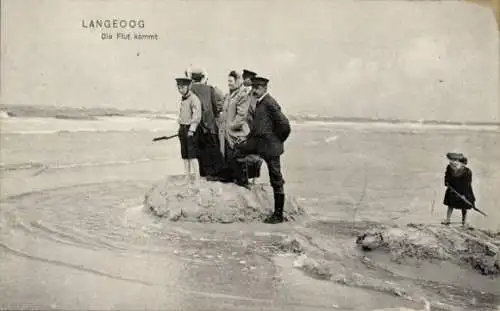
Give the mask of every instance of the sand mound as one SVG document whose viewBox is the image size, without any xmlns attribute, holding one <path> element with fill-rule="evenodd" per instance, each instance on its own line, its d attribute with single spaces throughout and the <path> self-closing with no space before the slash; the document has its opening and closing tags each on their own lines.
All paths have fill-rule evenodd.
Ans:
<svg viewBox="0 0 500 311">
<path fill-rule="evenodd" d="M 460 265 L 469 266 L 482 274 L 487 275 L 500 276 L 500 233 L 493 233 L 488 231 L 475 229 L 466 229 L 459 227 L 437 225 L 409 224 L 405 227 L 390 227 L 367 230 L 358 237 L 357 244 L 367 251 L 377 249 L 388 251 L 394 260 L 400 262 L 407 258 L 414 258 L 420 260 L 438 260 L 449 261 Z"/>
<path fill-rule="evenodd" d="M 296 232 L 275 241 L 273 246 L 277 252 L 293 260 L 293 266 L 312 278 L 331 282 L 347 286 L 379 292 L 401 298 L 405 305 L 421 307 L 421 297 L 425 297 L 432 302 L 432 310 L 487 310 L 498 301 L 497 291 L 489 285 L 476 289 L 466 281 L 452 279 L 445 273 L 429 281 L 419 279 L 417 270 L 413 275 L 403 268 L 398 269 L 400 263 L 415 267 L 415 258 L 422 260 L 446 260 L 456 266 L 474 267 L 470 271 L 479 271 L 494 282 L 498 274 L 498 246 L 500 235 L 480 230 L 470 230 L 429 225 L 410 225 L 400 228 L 379 224 L 375 226 L 371 224 L 359 235 L 357 243 L 367 250 L 385 251 L 389 256 L 370 256 L 356 248 L 351 238 L 337 240 L 331 243 L 327 239 L 332 237 L 311 230 Z M 393 265 L 387 264 L 391 257 L 397 261 Z M 337 244 L 337 248 L 331 246 Z M 448 271 L 458 271 L 453 269 Z"/>
<path fill-rule="evenodd" d="M 248 222 L 260 222 L 273 212 L 274 204 L 272 189 L 265 185 L 260 184 L 252 185 L 250 190 L 243 188 L 231 183 L 212 182 L 201 179 L 199 186 L 188 186 L 182 183 L 182 176 L 170 176 L 164 182 L 153 187 L 145 196 L 145 207 L 155 215 L 160 217 L 164 217 L 172 221 L 208 222 L 219 223 Z M 304 210 L 288 195 L 285 203 L 284 214 L 286 221 L 292 221 L 304 214 Z"/>
<path fill-rule="evenodd" d="M 321 280 L 329 281 L 347 286 L 367 289 L 380 292 L 386 293 L 411 300 L 409 294 L 405 288 L 394 283 L 359 273 L 359 269 L 353 269 L 345 266 L 341 260 L 335 259 L 323 250 L 308 234 L 302 235 L 294 234 L 275 242 L 275 247 L 278 251 L 294 257 L 293 266 L 313 278 Z"/>
</svg>

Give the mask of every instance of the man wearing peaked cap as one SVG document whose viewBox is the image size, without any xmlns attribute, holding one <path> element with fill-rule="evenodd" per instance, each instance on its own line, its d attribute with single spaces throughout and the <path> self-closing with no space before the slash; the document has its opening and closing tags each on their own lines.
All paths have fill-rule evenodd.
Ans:
<svg viewBox="0 0 500 311">
<path fill-rule="evenodd" d="M 252 84 L 252 88 L 253 87 L 263 86 L 267 88 L 269 82 L 269 79 L 263 77 L 257 76 L 256 76 L 251 79 Z M 267 93 L 267 89 L 265 90 Z"/>
<path fill-rule="evenodd" d="M 253 93 L 257 99 L 253 119 L 250 126 L 250 131 L 246 141 L 236 146 L 239 152 L 240 157 L 250 154 L 257 154 L 265 161 L 268 168 L 270 181 L 274 195 L 274 213 L 263 222 L 272 224 L 279 223 L 284 221 L 283 212 L 285 200 L 284 185 L 285 182 L 281 170 L 281 164 L 280 157 L 284 150 L 284 143 L 290 135 L 291 130 L 289 121 L 282 111 L 280 106 L 277 102 L 268 92 L 268 79 L 256 76 L 252 80 Z"/>
<path fill-rule="evenodd" d="M 242 76 L 243 80 L 243 85 L 245 88 L 245 92 L 246 90 L 248 95 L 249 94 L 251 93 L 252 80 L 251 79 L 258 75 L 255 72 L 245 69 L 244 68 Z"/>
<path fill-rule="evenodd" d="M 244 80 L 248 78 L 250 78 L 250 79 L 256 76 L 257 75 L 256 73 L 252 71 L 247 69 L 243 69 L 243 76 L 242 74 L 243 80 Z"/>
</svg>

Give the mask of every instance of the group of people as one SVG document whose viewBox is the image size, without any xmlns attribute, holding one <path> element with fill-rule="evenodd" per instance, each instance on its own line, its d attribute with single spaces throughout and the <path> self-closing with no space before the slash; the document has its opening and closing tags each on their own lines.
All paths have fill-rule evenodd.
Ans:
<svg viewBox="0 0 500 311">
<path fill-rule="evenodd" d="M 285 199 L 284 185 L 280 157 L 284 151 L 284 144 L 291 132 L 289 120 L 282 112 L 279 104 L 268 92 L 268 79 L 258 76 L 255 72 L 245 69 L 241 74 L 234 70 L 229 72 L 227 77 L 229 93 L 224 95 L 219 89 L 208 84 L 206 73 L 201 70 L 186 70 L 184 77 L 176 78 L 178 90 L 181 95 L 178 135 L 181 147 L 181 156 L 184 161 L 186 180 L 189 185 L 191 181 L 191 170 L 194 174 L 195 184 L 203 177 L 210 181 L 232 182 L 243 187 L 249 188 L 249 177 L 258 177 L 262 161 L 266 163 L 274 196 L 274 213 L 264 221 L 268 223 L 283 223 L 283 211 Z M 445 178 L 446 194 L 443 202 L 448 208 L 446 219 L 442 224 L 449 225 L 453 209 L 460 209 L 462 213 L 462 225 L 466 224 L 467 211 L 475 206 L 475 199 L 472 187 L 472 172 L 467 166 L 467 158 L 461 153 L 447 153 L 450 162 L 446 169 Z"/>
<path fill-rule="evenodd" d="M 178 90 L 181 95 L 178 135 L 181 147 L 181 156 L 184 161 L 185 174 L 187 183 L 191 182 L 191 170 L 194 174 L 195 183 L 199 183 L 199 178 L 203 177 L 210 181 L 232 182 L 243 187 L 249 188 L 249 178 L 258 177 L 262 161 L 266 163 L 274 196 L 274 213 L 264 221 L 267 223 L 283 223 L 283 211 L 285 199 L 284 185 L 280 157 L 284 151 L 284 144 L 291 132 L 289 120 L 283 113 L 279 104 L 268 92 L 269 79 L 260 76 L 256 73 L 245 68 L 241 74 L 233 69 L 227 75 L 229 93 L 224 95 L 219 89 L 207 83 L 207 74 L 202 70 L 185 70 L 185 76 L 176 78 Z"/>
</svg>

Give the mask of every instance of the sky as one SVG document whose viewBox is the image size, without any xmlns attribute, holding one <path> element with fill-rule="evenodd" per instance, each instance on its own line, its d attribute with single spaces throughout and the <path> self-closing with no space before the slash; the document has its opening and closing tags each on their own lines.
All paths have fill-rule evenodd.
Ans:
<svg viewBox="0 0 500 311">
<path fill-rule="evenodd" d="M 287 114 L 303 113 L 332 116 L 454 121 L 500 122 L 499 84 L 499 34 L 493 11 L 479 5 L 458 1 L 407 1 L 245 0 L 121 1 L 115 0 L 3 0 L 2 5 L 1 32 L 1 104 L 42 105 L 80 107 L 111 107 L 125 109 L 178 110 L 179 98 L 174 81 L 189 66 L 205 68 L 209 81 L 227 93 L 227 75 L 230 70 L 250 69 L 270 79 L 269 91 Z M 143 29 L 92 29 L 82 27 L 82 20 L 86 23 L 96 19 L 144 20 Z M 101 32 L 158 34 L 158 40 L 101 40 Z"/>
</svg>

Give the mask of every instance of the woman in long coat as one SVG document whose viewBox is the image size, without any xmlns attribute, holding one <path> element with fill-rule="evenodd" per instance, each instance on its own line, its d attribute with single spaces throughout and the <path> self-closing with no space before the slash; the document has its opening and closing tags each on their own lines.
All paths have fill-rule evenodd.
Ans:
<svg viewBox="0 0 500 311">
<path fill-rule="evenodd" d="M 220 120 L 219 131 L 219 136 L 220 150 L 225 160 L 226 168 L 226 179 L 237 179 L 242 170 L 236 161 L 234 148 L 236 144 L 245 140 L 250 131 L 248 122 L 249 104 L 249 96 L 245 89 L 241 87 L 242 85 L 241 77 L 236 71 L 231 71 L 228 76 L 228 82 L 230 93 L 225 96 L 222 113 Z"/>
</svg>

